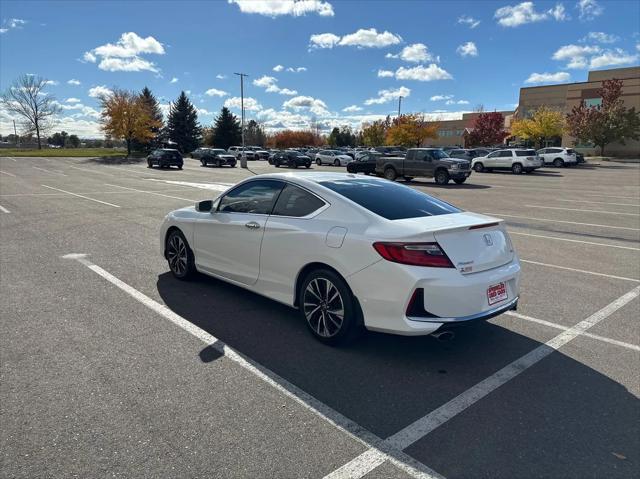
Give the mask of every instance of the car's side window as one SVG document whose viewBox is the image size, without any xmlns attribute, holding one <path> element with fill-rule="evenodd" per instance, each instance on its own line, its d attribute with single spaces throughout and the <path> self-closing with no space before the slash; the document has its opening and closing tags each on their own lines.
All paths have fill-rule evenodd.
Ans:
<svg viewBox="0 0 640 479">
<path fill-rule="evenodd" d="M 497 151 L 490 153 L 488 156 L 488 158 L 493 158 L 498 157 L 498 156 L 500 152 L 498 151 Z"/>
<path fill-rule="evenodd" d="M 513 155 L 511 150 L 504 150 L 502 151 L 501 151 L 499 156 L 502 157 L 512 157 Z"/>
<path fill-rule="evenodd" d="M 284 182 L 273 180 L 254 180 L 239 186 L 231 191 L 221 198 L 218 208 L 218 212 L 229 213 L 270 214 L 278 195 L 284 186 Z"/>
<path fill-rule="evenodd" d="M 430 153 L 429 151 L 421 150 L 417 150 L 415 154 L 415 160 L 422 161 L 429 161 L 431 157 L 430 158 Z"/>
<path fill-rule="evenodd" d="M 296 217 L 303 217 L 308 215 L 321 208 L 325 203 L 321 199 L 299 187 L 287 184 L 282 191 L 273 209 L 272 215 Z"/>
</svg>

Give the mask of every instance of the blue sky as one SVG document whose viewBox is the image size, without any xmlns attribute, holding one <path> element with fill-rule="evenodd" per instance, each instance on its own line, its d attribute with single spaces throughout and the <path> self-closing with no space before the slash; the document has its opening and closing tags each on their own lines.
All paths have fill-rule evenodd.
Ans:
<svg viewBox="0 0 640 479">
<path fill-rule="evenodd" d="M 588 70 L 640 64 L 640 2 L 606 0 L 536 1 L 412 1 L 272 0 L 117 2 L 1 1 L 0 6 L 0 89 L 4 90 L 22 73 L 38 74 L 52 81 L 48 89 L 65 109 L 55 128 L 89 137 L 99 136 L 97 92 L 116 87 L 137 90 L 148 85 L 165 107 L 185 89 L 199 110 L 201 123 L 208 126 L 225 102 L 238 114 L 239 81 L 234 72 L 248 73 L 246 83 L 247 117 L 263 121 L 268 128 L 305 128 L 313 116 L 326 128 L 344 123 L 357 127 L 362 121 L 397 112 L 397 95 L 403 95 L 402 112 L 424 112 L 435 118 L 455 118 L 481 104 L 488 110 L 513 109 L 521 86 L 586 80 Z M 10 116 L 0 110 L 0 134 L 12 131 Z"/>
</svg>

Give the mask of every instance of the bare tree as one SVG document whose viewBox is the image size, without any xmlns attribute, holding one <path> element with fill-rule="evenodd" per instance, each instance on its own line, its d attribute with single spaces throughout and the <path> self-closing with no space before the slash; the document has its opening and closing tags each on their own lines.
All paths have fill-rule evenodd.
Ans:
<svg viewBox="0 0 640 479">
<path fill-rule="evenodd" d="M 41 134 L 50 126 L 54 116 L 62 110 L 54 97 L 44 92 L 44 88 L 48 85 L 48 81 L 44 78 L 32 75 L 23 75 L 15 81 L 12 85 L 0 98 L 0 103 L 7 110 L 20 116 L 24 127 L 27 132 L 35 132 L 38 144 L 38 149 L 41 149 Z"/>
</svg>

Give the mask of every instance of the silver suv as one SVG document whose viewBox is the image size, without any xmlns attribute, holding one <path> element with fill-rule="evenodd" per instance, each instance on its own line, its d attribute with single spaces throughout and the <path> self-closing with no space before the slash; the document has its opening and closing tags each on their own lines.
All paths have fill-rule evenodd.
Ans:
<svg viewBox="0 0 640 479">
<path fill-rule="evenodd" d="M 482 157 L 478 157 L 472 160 L 472 168 L 477 172 L 482 172 L 495 170 L 511 170 L 514 174 L 529 173 L 543 166 L 543 162 L 534 149 L 501 149 Z"/>
<path fill-rule="evenodd" d="M 577 164 L 577 156 L 575 150 L 569 148 L 553 147 L 549 147 L 538 150 L 537 153 L 542 159 L 545 164 L 552 164 L 556 167 L 560 167 Z"/>
</svg>

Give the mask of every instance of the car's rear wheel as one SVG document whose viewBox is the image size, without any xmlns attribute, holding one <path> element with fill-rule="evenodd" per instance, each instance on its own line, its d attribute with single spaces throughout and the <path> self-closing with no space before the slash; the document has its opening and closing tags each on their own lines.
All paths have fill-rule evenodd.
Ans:
<svg viewBox="0 0 640 479">
<path fill-rule="evenodd" d="M 394 168 L 390 167 L 389 167 L 384 170 L 384 178 L 388 180 L 393 181 L 396 179 L 397 175 L 397 174 Z"/>
<path fill-rule="evenodd" d="M 521 174 L 523 171 L 523 167 L 520 163 L 516 163 L 512 165 L 511 169 L 514 175 L 515 174 Z"/>
<path fill-rule="evenodd" d="M 480 173 L 484 171 L 484 165 L 481 163 L 479 162 L 475 164 L 473 168 L 476 172 Z"/>
<path fill-rule="evenodd" d="M 181 231 L 175 229 L 168 236 L 166 244 L 166 257 L 172 274 L 177 278 L 183 280 L 187 279 L 196 273 L 194 258 L 193 254 L 184 236 Z"/>
<path fill-rule="evenodd" d="M 560 158 L 556 158 L 555 160 L 554 158 L 553 165 L 556 167 L 563 167 L 564 165 L 564 161 Z"/>
<path fill-rule="evenodd" d="M 335 159 L 333 165 L 337 167 L 340 166 L 340 161 L 337 159 Z"/>
<path fill-rule="evenodd" d="M 319 269 L 312 272 L 307 276 L 302 284 L 299 297 L 299 308 L 310 330 L 315 337 L 322 342 L 334 345 L 344 343 L 355 338 L 360 331 L 359 311 L 349 287 L 343 279 L 333 271 L 323 269 Z"/>
<path fill-rule="evenodd" d="M 436 184 L 441 185 L 445 185 L 449 183 L 450 177 L 449 173 L 445 170 L 441 169 L 436 171 L 435 176 L 435 180 Z"/>
</svg>

